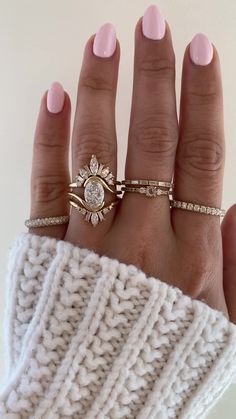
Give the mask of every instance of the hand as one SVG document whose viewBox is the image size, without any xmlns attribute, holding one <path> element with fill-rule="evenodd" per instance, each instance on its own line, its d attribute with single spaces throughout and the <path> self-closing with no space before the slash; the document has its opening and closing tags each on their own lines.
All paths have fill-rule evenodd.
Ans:
<svg viewBox="0 0 236 419">
<path fill-rule="evenodd" d="M 224 154 L 223 103 L 219 59 L 215 47 L 202 35 L 198 35 L 186 49 L 183 64 L 182 85 L 179 124 L 177 119 L 175 91 L 175 59 L 169 27 L 155 7 L 151 6 L 137 24 L 135 35 L 134 83 L 125 174 L 126 179 L 154 179 L 170 181 L 174 172 L 175 194 L 176 199 L 217 207 L 221 206 Z M 68 225 L 31 229 L 33 233 L 59 238 L 129 264 L 134 264 L 146 273 L 178 287 L 185 293 L 195 298 L 203 300 L 212 307 L 221 310 L 236 323 L 236 205 L 229 210 L 221 227 L 219 217 L 170 208 L 168 197 L 148 198 L 140 194 L 126 193 L 118 207 L 107 214 L 106 219 L 95 228 L 85 221 L 83 216 L 73 209 Z M 120 49 L 113 26 L 107 23 L 101 28 L 96 37 L 92 36 L 86 45 L 78 88 L 77 103 L 72 138 L 72 165 L 73 179 L 83 165 L 89 163 L 91 154 L 95 154 L 100 162 L 108 165 L 116 175 L 117 155 L 115 120 L 115 105 Z M 55 216 L 69 214 L 67 193 L 70 180 L 68 162 L 70 127 L 70 99 L 59 84 L 55 84 L 43 96 L 35 135 L 32 177 L 31 218 Z"/>
</svg>

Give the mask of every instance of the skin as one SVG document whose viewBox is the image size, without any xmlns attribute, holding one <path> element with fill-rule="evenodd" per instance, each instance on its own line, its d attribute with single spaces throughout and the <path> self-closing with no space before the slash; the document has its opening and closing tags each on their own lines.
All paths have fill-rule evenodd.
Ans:
<svg viewBox="0 0 236 419">
<path fill-rule="evenodd" d="M 170 30 L 167 24 L 165 37 L 157 42 L 143 37 L 140 18 L 135 31 L 134 82 L 125 173 L 126 179 L 159 179 L 169 181 L 174 172 L 175 199 L 199 203 L 209 206 L 221 207 L 224 161 L 224 135 L 222 90 L 219 58 L 215 48 L 212 62 L 206 66 L 197 66 L 191 62 L 188 45 L 185 52 L 183 63 L 180 116 L 177 121 L 175 89 L 175 59 Z M 149 199 L 143 195 L 126 193 L 120 205 L 106 216 L 106 220 L 94 228 L 77 212 L 72 210 L 69 225 L 30 229 L 32 233 L 58 238 L 129 264 L 134 264 L 150 276 L 158 277 L 194 298 L 202 300 L 210 306 L 223 312 L 232 322 L 236 321 L 236 204 L 229 209 L 221 225 L 219 217 L 174 209 L 170 210 L 168 198 Z M 78 169 L 89 162 L 92 154 L 96 154 L 99 162 L 107 164 L 116 176 L 117 150 L 115 119 L 115 105 L 120 49 L 118 41 L 115 53 L 111 58 L 100 58 L 94 55 L 92 50 L 94 35 L 87 41 L 78 86 L 77 103 L 72 135 L 72 179 L 78 173 Z M 68 165 L 70 132 L 70 99 L 66 92 L 63 110 L 57 114 L 50 113 L 46 107 L 46 91 L 42 99 L 35 133 L 31 187 L 31 218 L 69 214 L 67 194 L 70 178 Z"/>
</svg>

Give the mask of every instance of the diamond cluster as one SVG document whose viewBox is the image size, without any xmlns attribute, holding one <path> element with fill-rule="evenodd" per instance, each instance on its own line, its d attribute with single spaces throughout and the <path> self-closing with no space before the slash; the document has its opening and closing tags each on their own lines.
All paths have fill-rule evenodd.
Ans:
<svg viewBox="0 0 236 419">
<path fill-rule="evenodd" d="M 76 176 L 75 180 L 78 187 L 82 187 L 85 181 L 91 176 L 99 176 L 105 180 L 109 185 L 114 185 L 114 177 L 112 173 L 110 171 L 109 167 L 104 167 L 104 165 L 103 164 L 99 164 L 95 155 L 92 155 L 89 166 L 85 166 L 79 171 L 79 175 Z"/>
<path fill-rule="evenodd" d="M 89 165 L 85 165 L 84 167 L 79 170 L 79 174 L 76 176 L 75 180 L 77 187 L 84 187 L 84 196 L 85 202 L 91 210 L 88 209 L 79 205 L 75 206 L 76 210 L 84 215 L 86 220 L 87 221 L 91 222 L 93 226 L 96 226 L 100 221 L 104 220 L 104 215 L 110 211 L 113 207 L 113 203 L 103 208 L 105 196 L 105 191 L 102 182 L 103 181 L 108 185 L 115 185 L 115 180 L 113 175 L 108 167 L 98 163 L 98 161 L 95 155 L 92 155 Z"/>
<path fill-rule="evenodd" d="M 76 209 L 77 211 L 85 216 L 86 221 L 91 222 L 93 226 L 96 226 L 99 222 L 104 220 L 105 219 L 104 215 L 105 215 L 112 210 L 113 206 L 112 204 L 108 206 L 97 212 L 93 212 L 89 211 L 84 208 L 78 206 Z"/>
<path fill-rule="evenodd" d="M 163 190 L 156 187 L 150 186 L 146 187 L 143 187 L 139 188 L 140 193 L 146 194 L 147 197 L 156 197 L 162 195 L 163 195 L 164 190 L 163 192 Z"/>
</svg>

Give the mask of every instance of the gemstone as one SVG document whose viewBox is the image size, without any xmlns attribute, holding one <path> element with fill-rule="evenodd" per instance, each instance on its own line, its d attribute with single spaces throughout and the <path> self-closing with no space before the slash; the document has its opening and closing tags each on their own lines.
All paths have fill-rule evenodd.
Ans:
<svg viewBox="0 0 236 419">
<path fill-rule="evenodd" d="M 101 210 L 100 212 L 99 210 L 98 214 L 100 221 L 104 220 L 104 217 Z"/>
<path fill-rule="evenodd" d="M 104 179 L 105 178 L 108 176 L 109 172 L 109 168 L 107 167 L 103 169 L 101 173 L 101 175 Z"/>
<path fill-rule="evenodd" d="M 92 209 L 96 209 L 100 207 L 102 204 L 104 200 L 104 195 L 105 195 L 103 186 L 102 185 L 98 180 L 92 179 L 94 180 L 89 180 L 85 187 L 84 194 L 85 200 L 89 205 Z"/>
<path fill-rule="evenodd" d="M 80 169 L 79 173 L 81 177 L 86 179 L 88 177 L 88 173 L 86 169 L 82 168 L 83 169 Z"/>
<path fill-rule="evenodd" d="M 194 206 L 194 210 L 197 211 L 201 210 L 200 209 L 200 206 L 196 204 Z"/>
<path fill-rule="evenodd" d="M 181 208 L 182 207 L 184 209 L 188 208 L 187 207 L 187 203 L 186 202 L 182 202 Z"/>
<path fill-rule="evenodd" d="M 189 210 L 192 210 L 194 206 L 192 203 L 189 203 L 187 206 L 188 211 Z"/>
<path fill-rule="evenodd" d="M 90 162 L 90 170 L 93 175 L 96 175 L 98 170 L 99 165 L 97 159 L 95 155 L 92 155 Z"/>
<path fill-rule="evenodd" d="M 108 173 L 108 176 L 107 174 L 106 179 L 107 181 L 113 178 L 113 177 L 112 173 Z"/>
<path fill-rule="evenodd" d="M 156 191 L 155 187 L 147 187 L 146 191 L 146 195 L 150 197 L 155 197 L 156 195 Z"/>
<path fill-rule="evenodd" d="M 97 172 L 97 175 L 101 176 L 102 171 L 104 167 L 104 165 L 102 164 L 100 164 Z"/>
<path fill-rule="evenodd" d="M 85 220 L 89 222 L 90 220 L 91 212 L 87 211 L 85 219 L 87 219 Z"/>
<path fill-rule="evenodd" d="M 96 213 L 92 213 L 91 218 L 91 224 L 92 222 L 93 226 L 96 226 L 98 224 L 99 220 L 98 214 Z"/>
<path fill-rule="evenodd" d="M 76 181 L 77 187 L 81 187 L 83 185 L 84 179 L 80 176 L 76 176 L 75 181 Z"/>
</svg>

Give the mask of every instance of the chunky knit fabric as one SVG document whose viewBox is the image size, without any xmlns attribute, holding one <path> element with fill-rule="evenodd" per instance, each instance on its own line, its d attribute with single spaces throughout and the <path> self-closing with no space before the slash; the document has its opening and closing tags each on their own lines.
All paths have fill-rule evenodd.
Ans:
<svg viewBox="0 0 236 419">
<path fill-rule="evenodd" d="M 231 382 L 236 370 L 236 328 L 219 312 L 213 310 L 203 303 L 183 295 L 181 291 L 153 278 L 149 278 L 135 267 L 126 265 L 62 241 L 28 234 L 24 234 L 18 237 L 11 251 L 8 275 L 7 305 L 5 322 L 8 369 L 6 381 L 0 396 L 0 417 L 9 419 L 38 418 L 50 419 L 135 418 L 142 419 L 151 418 L 166 419 L 171 418 L 202 419 Z"/>
</svg>

